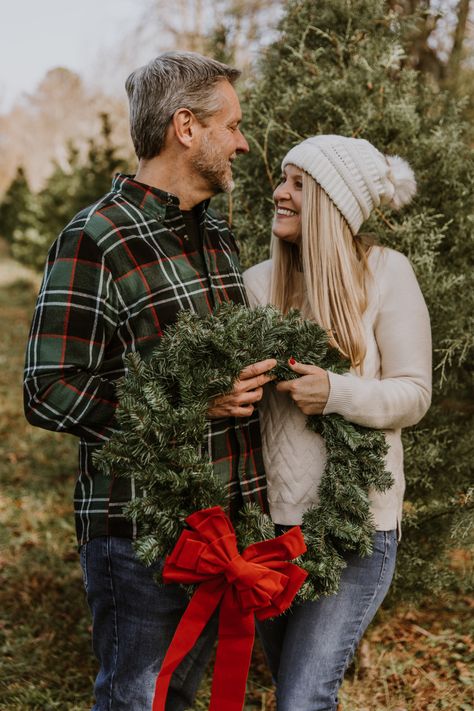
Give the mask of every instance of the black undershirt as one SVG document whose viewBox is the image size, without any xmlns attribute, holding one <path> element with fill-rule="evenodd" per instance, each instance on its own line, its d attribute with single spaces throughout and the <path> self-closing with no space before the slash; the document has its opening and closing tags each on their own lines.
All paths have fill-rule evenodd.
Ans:
<svg viewBox="0 0 474 711">
<path fill-rule="evenodd" d="M 187 240 L 187 251 L 192 252 L 196 251 L 201 257 L 203 260 L 203 251 L 202 234 L 199 222 L 199 218 L 194 209 L 189 211 L 181 210 L 186 230 Z"/>
</svg>

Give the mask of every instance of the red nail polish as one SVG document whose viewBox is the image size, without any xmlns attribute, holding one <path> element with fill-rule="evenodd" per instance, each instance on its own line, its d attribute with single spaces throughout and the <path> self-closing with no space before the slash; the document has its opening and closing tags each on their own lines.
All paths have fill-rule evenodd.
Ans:
<svg viewBox="0 0 474 711">
<path fill-rule="evenodd" d="M 289 362 L 292 366 L 293 365 L 297 362 L 296 361 L 293 357 L 294 356 L 290 357 Z"/>
</svg>

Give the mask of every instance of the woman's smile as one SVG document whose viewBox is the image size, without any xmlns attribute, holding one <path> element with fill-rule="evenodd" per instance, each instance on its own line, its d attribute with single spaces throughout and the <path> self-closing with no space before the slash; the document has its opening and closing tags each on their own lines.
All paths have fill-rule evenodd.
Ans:
<svg viewBox="0 0 474 711">
<path fill-rule="evenodd" d="M 288 208 L 277 206 L 276 209 L 276 213 L 277 217 L 292 217 L 298 214 L 295 210 L 292 210 Z"/>
</svg>

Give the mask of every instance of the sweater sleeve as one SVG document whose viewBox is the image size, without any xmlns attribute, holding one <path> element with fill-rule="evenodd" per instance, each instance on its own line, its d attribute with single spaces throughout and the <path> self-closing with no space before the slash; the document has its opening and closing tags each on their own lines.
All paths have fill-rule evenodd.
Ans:
<svg viewBox="0 0 474 711">
<path fill-rule="evenodd" d="M 245 286 L 249 304 L 252 309 L 259 305 L 261 303 L 258 299 L 256 294 L 254 290 L 245 282 Z"/>
<path fill-rule="evenodd" d="M 271 265 L 271 260 L 266 260 L 244 271 L 243 275 L 244 283 L 250 307 L 253 308 L 260 305 L 264 305 L 269 303 L 270 295 Z"/>
<path fill-rule="evenodd" d="M 431 339 L 429 314 L 411 265 L 405 256 L 392 250 L 385 250 L 373 278 L 379 290 L 380 302 L 374 326 L 374 333 L 380 354 L 381 368 L 380 378 L 366 378 L 351 374 L 340 375 L 329 372 L 330 394 L 323 414 L 338 413 L 348 420 L 361 425 L 381 429 L 396 429 L 416 424 L 428 410 L 431 398 Z"/>
</svg>

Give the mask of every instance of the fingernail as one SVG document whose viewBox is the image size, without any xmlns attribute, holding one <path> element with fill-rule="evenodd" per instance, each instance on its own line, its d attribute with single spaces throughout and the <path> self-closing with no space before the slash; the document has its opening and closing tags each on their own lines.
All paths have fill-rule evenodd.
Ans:
<svg viewBox="0 0 474 711">
<path fill-rule="evenodd" d="M 293 365 L 297 362 L 296 361 L 293 356 L 291 358 L 290 356 L 289 362 L 292 366 Z"/>
</svg>

